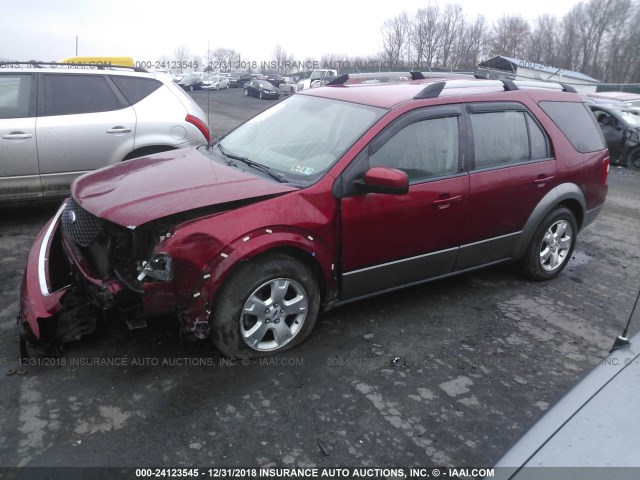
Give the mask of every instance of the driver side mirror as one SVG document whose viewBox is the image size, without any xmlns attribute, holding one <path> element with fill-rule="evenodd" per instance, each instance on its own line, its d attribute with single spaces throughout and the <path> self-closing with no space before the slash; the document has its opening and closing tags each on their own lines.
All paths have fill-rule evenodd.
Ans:
<svg viewBox="0 0 640 480">
<path fill-rule="evenodd" d="M 354 182 L 359 192 L 366 193 L 395 194 L 408 194 L 409 186 L 408 176 L 405 172 L 395 169 L 383 167 L 371 167 L 364 175 L 363 179 Z"/>
</svg>

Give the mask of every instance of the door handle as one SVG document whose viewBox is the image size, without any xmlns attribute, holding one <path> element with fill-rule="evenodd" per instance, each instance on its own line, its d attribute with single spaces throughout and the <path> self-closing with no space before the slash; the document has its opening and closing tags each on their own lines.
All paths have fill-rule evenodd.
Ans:
<svg viewBox="0 0 640 480">
<path fill-rule="evenodd" d="M 462 201 L 462 194 L 452 196 L 448 196 L 444 198 L 440 198 L 432 202 L 434 206 L 440 209 L 444 209 L 449 207 L 452 203 L 458 203 Z M 447 195 L 449 194 L 444 194 Z"/>
<path fill-rule="evenodd" d="M 19 140 L 32 138 L 32 134 L 30 134 L 19 132 L 13 132 L 9 134 L 7 134 L 2 136 L 3 139 L 14 140 Z"/>
<path fill-rule="evenodd" d="M 124 133 L 130 133 L 131 131 L 131 129 L 120 126 L 117 126 L 110 129 L 107 129 L 106 132 L 111 134 Z"/>
<path fill-rule="evenodd" d="M 547 182 L 551 181 L 554 177 L 553 175 L 551 176 L 543 177 L 543 175 L 541 175 L 533 181 L 538 187 L 543 187 L 545 186 Z"/>
</svg>

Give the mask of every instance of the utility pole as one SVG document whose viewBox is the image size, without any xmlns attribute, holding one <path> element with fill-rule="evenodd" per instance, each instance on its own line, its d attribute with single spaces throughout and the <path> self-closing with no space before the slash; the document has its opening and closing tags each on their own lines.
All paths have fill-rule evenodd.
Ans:
<svg viewBox="0 0 640 480">
<path fill-rule="evenodd" d="M 76 35 L 75 50 L 75 56 L 78 56 L 78 35 Z"/>
</svg>

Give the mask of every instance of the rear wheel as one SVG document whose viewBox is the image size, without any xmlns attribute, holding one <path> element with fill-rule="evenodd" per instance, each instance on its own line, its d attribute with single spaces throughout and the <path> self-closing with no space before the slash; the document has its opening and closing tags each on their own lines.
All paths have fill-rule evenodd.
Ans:
<svg viewBox="0 0 640 480">
<path fill-rule="evenodd" d="M 218 90 L 219 90 L 219 84 L 216 84 L 216 85 L 215 89 Z"/>
<path fill-rule="evenodd" d="M 302 263 L 286 255 L 280 254 L 269 254 L 242 266 L 225 284 L 221 290 L 211 318 L 212 334 L 212 341 L 221 353 L 230 357 L 251 358 L 277 353 L 294 347 L 308 337 L 315 325 L 319 311 L 320 299 L 318 283 L 310 270 Z"/>
<path fill-rule="evenodd" d="M 244 89 L 244 95 L 247 96 L 248 96 L 248 90 L 246 89 Z"/>
<path fill-rule="evenodd" d="M 524 272 L 528 277 L 539 281 L 546 280 L 556 277 L 565 267 L 569 261 L 574 248 L 578 230 L 577 223 L 573 214 L 569 209 L 562 207 L 551 212 L 538 227 L 525 254 L 521 260 L 521 266 Z"/>
</svg>

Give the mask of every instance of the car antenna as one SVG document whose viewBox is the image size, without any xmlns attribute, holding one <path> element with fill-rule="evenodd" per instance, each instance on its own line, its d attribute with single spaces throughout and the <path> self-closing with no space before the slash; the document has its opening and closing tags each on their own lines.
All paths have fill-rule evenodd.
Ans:
<svg viewBox="0 0 640 480">
<path fill-rule="evenodd" d="M 628 320 L 624 330 L 621 335 L 616 338 L 613 345 L 610 350 L 610 353 L 629 344 L 630 343 L 627 336 L 628 329 L 637 306 L 640 299 L 640 288 L 639 290 L 635 302 Z"/>
</svg>

